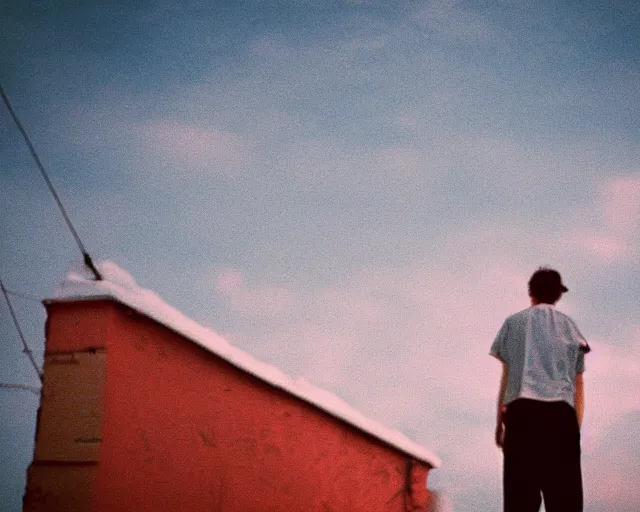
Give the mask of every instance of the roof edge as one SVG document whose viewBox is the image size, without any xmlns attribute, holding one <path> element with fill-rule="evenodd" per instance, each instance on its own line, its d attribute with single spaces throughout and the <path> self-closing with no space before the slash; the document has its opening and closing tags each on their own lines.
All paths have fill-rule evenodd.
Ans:
<svg viewBox="0 0 640 512">
<path fill-rule="evenodd" d="M 400 432 L 389 428 L 365 416 L 336 395 L 313 385 L 305 379 L 292 377 L 273 366 L 255 359 L 249 354 L 231 344 L 212 330 L 202 326 L 165 302 L 153 292 L 138 287 L 134 278 L 111 262 L 101 262 L 97 265 L 106 277 L 104 281 L 95 281 L 72 271 L 65 282 L 58 288 L 53 298 L 43 300 L 44 304 L 70 303 L 91 301 L 110 300 L 121 304 L 155 321 L 179 335 L 197 344 L 240 370 L 250 374 L 273 387 L 279 389 L 304 401 L 335 418 L 348 424 L 388 446 L 426 464 L 433 470 L 441 466 L 441 460 L 435 455 Z M 113 281 L 109 281 L 109 275 L 115 272 L 124 273 Z"/>
</svg>

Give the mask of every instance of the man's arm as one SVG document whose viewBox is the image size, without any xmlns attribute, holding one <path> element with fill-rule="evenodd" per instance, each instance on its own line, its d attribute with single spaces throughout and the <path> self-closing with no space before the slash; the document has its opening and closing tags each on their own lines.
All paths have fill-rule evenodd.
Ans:
<svg viewBox="0 0 640 512">
<path fill-rule="evenodd" d="M 502 447 L 504 440 L 504 427 L 503 423 L 504 403 L 504 398 L 507 386 L 508 370 L 508 364 L 502 361 L 502 372 L 498 397 L 497 404 L 496 431 L 495 429 L 495 441 L 498 447 Z"/>
<path fill-rule="evenodd" d="M 576 377 L 574 401 L 579 427 L 581 427 L 583 418 L 584 410 L 584 387 L 583 374 L 579 372 Z"/>
</svg>

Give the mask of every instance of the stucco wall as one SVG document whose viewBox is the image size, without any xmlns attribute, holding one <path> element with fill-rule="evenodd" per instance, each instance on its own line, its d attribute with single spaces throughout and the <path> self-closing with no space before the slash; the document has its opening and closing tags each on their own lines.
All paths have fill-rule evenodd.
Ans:
<svg viewBox="0 0 640 512">
<path fill-rule="evenodd" d="M 24 501 L 24 509 L 31 512 L 50 511 L 83 512 L 89 510 L 92 498 L 92 486 L 97 473 L 100 448 L 106 362 L 107 327 L 117 312 L 117 304 L 110 302 L 97 303 L 72 303 L 49 307 L 49 318 L 46 329 L 46 342 L 44 362 L 44 381 L 38 413 L 34 457 L 27 474 L 27 488 Z"/>
<path fill-rule="evenodd" d="M 48 305 L 49 319 L 47 350 L 61 351 L 94 348 L 86 340 L 102 341 L 106 350 L 106 375 L 104 383 L 104 406 L 98 467 L 93 484 L 92 510 L 171 511 L 211 510 L 229 512 L 355 512 L 425 510 L 428 497 L 426 490 L 427 466 L 298 399 L 265 384 L 155 322 L 111 301 L 92 302 Z"/>
</svg>

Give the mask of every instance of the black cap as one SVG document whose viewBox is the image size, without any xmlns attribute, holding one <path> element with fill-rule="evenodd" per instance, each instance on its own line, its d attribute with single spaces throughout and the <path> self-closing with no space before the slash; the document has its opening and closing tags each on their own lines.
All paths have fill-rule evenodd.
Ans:
<svg viewBox="0 0 640 512">
<path fill-rule="evenodd" d="M 568 288 L 563 284 L 561 276 L 559 272 L 553 269 L 545 267 L 541 267 L 533 273 L 529 282 L 529 294 L 538 298 L 552 296 L 558 292 L 563 293 L 568 291 Z"/>
</svg>

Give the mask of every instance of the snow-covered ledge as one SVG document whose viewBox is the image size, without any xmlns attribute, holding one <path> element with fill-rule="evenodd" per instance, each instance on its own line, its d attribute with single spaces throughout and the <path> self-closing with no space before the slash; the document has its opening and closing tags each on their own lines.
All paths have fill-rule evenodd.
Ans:
<svg viewBox="0 0 640 512">
<path fill-rule="evenodd" d="M 259 361 L 230 343 L 213 331 L 200 325 L 164 301 L 152 291 L 139 287 L 132 275 L 111 261 L 103 261 L 96 265 L 103 277 L 102 281 L 93 280 L 93 275 L 85 266 L 79 266 L 71 270 L 55 291 L 54 301 L 64 301 L 111 298 L 154 320 L 190 340 L 242 370 L 313 405 L 429 465 L 434 468 L 440 467 L 441 461 L 437 456 L 408 438 L 399 431 L 390 429 L 367 417 L 351 407 L 342 399 L 334 394 L 315 386 L 303 378 L 292 378 L 276 367 Z"/>
</svg>

